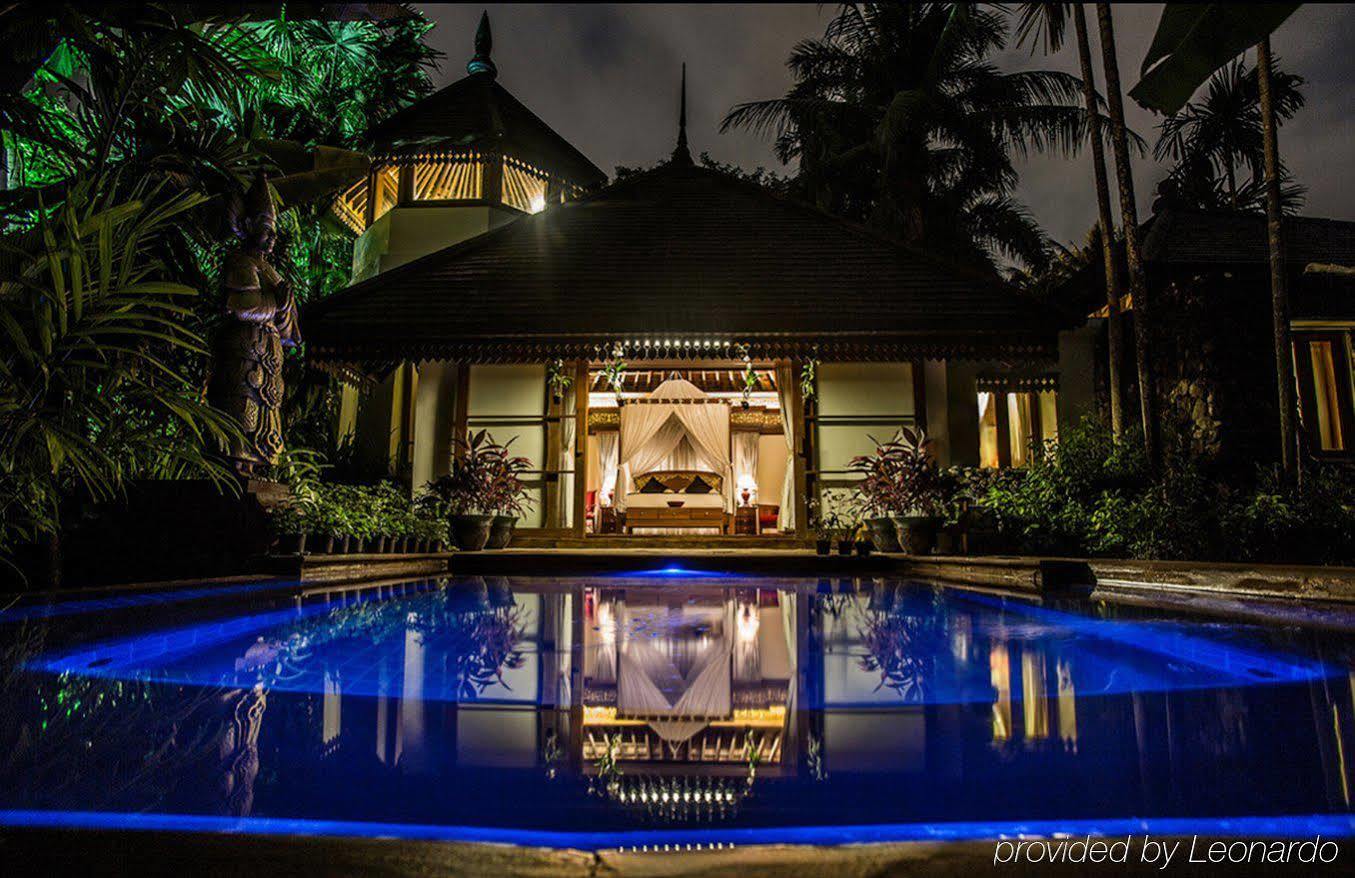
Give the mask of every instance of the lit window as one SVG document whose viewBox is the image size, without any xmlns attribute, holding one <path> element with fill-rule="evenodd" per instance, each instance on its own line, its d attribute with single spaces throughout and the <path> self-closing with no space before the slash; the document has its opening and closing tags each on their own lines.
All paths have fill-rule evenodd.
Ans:
<svg viewBox="0 0 1355 878">
<path fill-rule="evenodd" d="M 387 166 L 377 171 L 375 177 L 375 200 L 373 220 L 379 219 L 396 205 L 398 197 L 398 172 L 395 166 Z"/>
<path fill-rule="evenodd" d="M 980 463 L 982 467 L 995 468 L 1000 466 L 998 442 L 997 411 L 996 394 L 992 392 L 978 392 Z"/>
<path fill-rule="evenodd" d="M 1351 451 L 1352 431 L 1355 427 L 1355 415 L 1352 411 L 1352 384 L 1348 333 L 1339 332 L 1305 332 L 1294 334 L 1295 368 L 1299 392 L 1299 415 L 1312 449 L 1318 453 L 1338 454 Z"/>
<path fill-rule="evenodd" d="M 545 208 L 547 200 L 547 180 L 545 176 L 529 166 L 505 158 L 503 169 L 503 185 L 502 200 L 504 204 L 529 213 L 537 213 Z"/>
<path fill-rule="evenodd" d="M 420 162 L 413 167 L 413 200 L 418 201 L 479 200 L 482 196 L 483 162 L 473 154 L 454 157 L 440 157 Z"/>
<path fill-rule="evenodd" d="M 1012 466 L 1024 466 L 1028 461 L 1030 453 L 1032 437 L 1032 427 L 1030 397 L 1030 393 L 1009 393 L 1007 397 L 1007 409 L 1011 462 Z"/>
<path fill-rule="evenodd" d="M 990 390 L 978 392 L 979 464 L 984 467 L 1023 466 L 1031 463 L 1033 451 L 1044 447 L 1045 443 L 1058 441 L 1057 412 L 1057 392 L 1052 390 L 1038 391 L 1004 392 Z"/>
<path fill-rule="evenodd" d="M 343 193 L 334 203 L 333 209 L 338 218 L 356 232 L 361 233 L 365 228 L 365 220 L 368 195 L 368 182 L 365 178 L 360 180 Z"/>
<path fill-rule="evenodd" d="M 1039 392 L 1039 413 L 1043 442 L 1058 442 L 1057 395 L 1055 391 L 1047 390 Z"/>
<path fill-rule="evenodd" d="M 1316 425 L 1320 448 L 1324 451 L 1343 451 L 1345 446 L 1340 414 L 1336 368 L 1332 341 L 1311 341 L 1308 345 L 1314 385 Z"/>
</svg>

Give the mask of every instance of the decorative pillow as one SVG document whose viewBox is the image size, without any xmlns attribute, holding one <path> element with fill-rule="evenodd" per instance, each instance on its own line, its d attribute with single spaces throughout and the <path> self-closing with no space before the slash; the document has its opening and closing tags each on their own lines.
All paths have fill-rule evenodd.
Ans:
<svg viewBox="0 0 1355 878">
<path fill-rule="evenodd" d="M 714 490 L 713 486 L 709 483 L 701 476 L 696 475 L 686 489 L 684 493 L 693 494 L 708 494 Z"/>
<path fill-rule="evenodd" d="M 657 478 L 651 477 L 644 481 L 638 493 L 647 494 L 658 494 L 667 493 L 667 489 L 663 483 Z"/>
</svg>

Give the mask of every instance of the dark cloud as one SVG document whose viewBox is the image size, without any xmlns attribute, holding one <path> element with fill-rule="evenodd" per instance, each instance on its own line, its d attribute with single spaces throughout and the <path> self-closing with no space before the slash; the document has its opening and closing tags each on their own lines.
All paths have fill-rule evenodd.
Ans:
<svg viewBox="0 0 1355 878">
<path fill-rule="evenodd" d="M 488 5 L 501 81 L 533 110 L 604 169 L 652 164 L 670 152 L 675 134 L 679 69 L 685 60 L 689 71 L 689 134 L 693 149 L 745 167 L 778 166 L 767 142 L 743 131 L 718 134 L 719 119 L 736 102 L 781 95 L 791 83 L 783 62 L 795 41 L 820 35 L 834 8 L 830 5 L 587 5 Z M 1355 132 L 1355 9 L 1346 4 L 1306 4 L 1275 35 L 1274 48 L 1286 69 L 1306 77 L 1308 106 L 1280 134 L 1285 162 L 1308 191 L 1305 213 L 1355 219 L 1355 180 L 1348 171 Z M 1087 157 L 1037 156 L 1021 163 L 1020 196 L 1052 236 L 1061 242 L 1080 241 L 1096 214 Z M 463 76 L 481 6 L 427 4 L 421 8 L 437 24 L 429 40 L 447 55 L 436 81 L 441 85 Z M 1118 53 L 1123 81 L 1132 84 L 1160 12 L 1160 4 L 1115 4 Z M 1076 72 L 1076 57 L 1070 46 L 1059 57 L 1032 56 L 1028 50 L 1011 50 L 997 59 L 1005 69 L 1045 67 Z M 1147 158 L 1135 162 L 1135 183 L 1142 216 L 1164 171 Z M 1158 119 L 1129 101 L 1127 107 L 1130 125 L 1151 142 Z"/>
</svg>

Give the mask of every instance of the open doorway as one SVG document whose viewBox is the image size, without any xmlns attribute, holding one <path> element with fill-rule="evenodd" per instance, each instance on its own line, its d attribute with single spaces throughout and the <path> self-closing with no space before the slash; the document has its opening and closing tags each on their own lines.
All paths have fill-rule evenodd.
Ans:
<svg viewBox="0 0 1355 878">
<path fill-rule="evenodd" d="M 789 531 L 783 509 L 789 495 L 790 456 L 777 371 L 772 364 L 689 366 L 678 368 L 661 364 L 632 364 L 617 376 L 590 370 L 586 481 L 586 529 L 587 533 L 644 536 L 681 535 L 773 536 Z"/>
</svg>

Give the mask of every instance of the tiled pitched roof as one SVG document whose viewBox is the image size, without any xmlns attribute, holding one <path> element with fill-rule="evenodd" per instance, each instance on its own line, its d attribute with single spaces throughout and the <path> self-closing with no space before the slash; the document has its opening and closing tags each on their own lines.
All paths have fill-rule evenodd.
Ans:
<svg viewBox="0 0 1355 878">
<path fill-rule="evenodd" d="M 1168 209 L 1149 220 L 1144 241 L 1145 261 L 1170 264 L 1265 264 L 1269 259 L 1266 219 L 1262 214 L 1240 213 L 1218 213 Z M 1297 216 L 1284 219 L 1285 261 L 1304 265 L 1311 262 L 1322 262 L 1355 265 L 1355 222 L 1311 217 Z"/>
<path fill-rule="evenodd" d="M 305 316 L 308 345 L 321 358 L 374 357 L 381 351 L 444 352 L 456 342 L 509 338 L 528 343 L 549 339 L 599 340 L 687 334 L 752 340 L 793 337 L 827 342 L 835 338 L 908 340 L 922 350 L 971 348 L 1050 351 L 1058 325 L 1056 316 L 990 276 L 953 267 L 815 209 L 709 169 L 668 164 L 577 201 L 548 210 L 376 276 L 311 307 Z"/>
<path fill-rule="evenodd" d="M 606 181 L 606 174 L 524 105 L 489 74 L 471 74 L 405 108 L 375 127 L 371 133 L 373 155 L 387 156 L 441 149 L 496 151 L 513 156 L 586 188 Z"/>
</svg>

